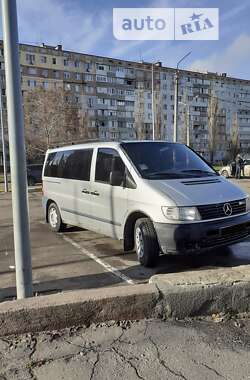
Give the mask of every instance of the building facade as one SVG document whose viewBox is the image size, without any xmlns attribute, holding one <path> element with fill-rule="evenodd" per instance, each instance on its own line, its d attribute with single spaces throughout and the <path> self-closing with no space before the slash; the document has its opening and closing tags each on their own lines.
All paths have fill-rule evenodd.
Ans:
<svg viewBox="0 0 250 380">
<path fill-rule="evenodd" d="M 172 68 L 164 67 L 160 63 L 154 64 L 143 62 L 134 62 L 67 51 L 63 50 L 61 45 L 54 47 L 43 44 L 39 46 L 20 44 L 20 55 L 22 86 L 23 93 L 41 87 L 45 89 L 54 89 L 63 88 L 69 100 L 78 106 L 88 126 L 88 137 L 113 140 L 124 139 L 152 139 L 152 98 L 154 106 L 154 122 L 155 138 L 173 141 L 174 109 L 174 90 L 176 70 Z M 211 149 L 215 149 L 215 159 L 220 160 L 229 155 L 232 130 L 236 128 L 239 136 L 240 150 L 245 153 L 250 149 L 250 80 L 245 80 L 229 77 L 225 74 L 196 72 L 183 70 L 179 70 L 179 92 L 178 141 L 186 142 L 188 133 L 190 137 L 190 143 L 193 148 L 209 159 Z M 3 107 L 6 107 L 5 103 L 4 52 L 2 43 L 0 43 L 0 75 L 3 97 Z M 214 144 L 211 148 L 211 139 Z M 215 127 L 211 128 L 212 123 Z"/>
</svg>

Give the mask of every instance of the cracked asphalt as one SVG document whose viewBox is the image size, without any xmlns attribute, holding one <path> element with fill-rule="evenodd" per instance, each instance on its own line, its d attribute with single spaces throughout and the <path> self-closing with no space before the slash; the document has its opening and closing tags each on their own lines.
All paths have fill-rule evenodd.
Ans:
<svg viewBox="0 0 250 380">
<path fill-rule="evenodd" d="M 216 317 L 210 320 L 165 321 L 159 320 L 152 320 L 136 322 L 112 322 L 86 327 L 78 327 L 57 331 L 11 337 L 0 338 L 0 380 L 27 380 L 31 379 L 40 380 L 46 379 L 61 380 L 86 380 L 141 379 L 145 380 L 160 379 L 176 380 L 180 379 L 189 380 L 193 379 L 212 380 L 220 379 L 241 380 L 250 379 L 250 319 L 236 319 L 224 320 Z"/>
</svg>

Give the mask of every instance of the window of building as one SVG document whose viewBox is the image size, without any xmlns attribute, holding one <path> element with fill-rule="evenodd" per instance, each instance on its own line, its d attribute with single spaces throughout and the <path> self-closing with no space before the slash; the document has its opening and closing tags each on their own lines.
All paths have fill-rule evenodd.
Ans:
<svg viewBox="0 0 250 380">
<path fill-rule="evenodd" d="M 75 99 L 75 103 L 79 103 L 80 101 L 80 100 L 79 96 L 76 96 Z"/>
<path fill-rule="evenodd" d="M 81 80 L 81 74 L 80 73 L 76 73 L 75 76 L 76 80 Z"/>
<path fill-rule="evenodd" d="M 90 62 L 85 62 L 84 66 L 86 71 L 90 71 L 92 68 L 92 63 Z"/>
<path fill-rule="evenodd" d="M 30 64 L 33 64 L 35 61 L 35 56 L 36 55 L 32 54 L 27 53 L 26 56 L 26 62 Z"/>
<path fill-rule="evenodd" d="M 67 91 L 71 90 L 71 85 L 69 83 L 65 83 L 64 87 L 66 91 Z"/>
<path fill-rule="evenodd" d="M 36 87 L 36 80 L 28 80 L 27 83 L 28 83 L 28 87 L 32 88 Z"/>
<path fill-rule="evenodd" d="M 125 101 L 121 100 L 117 100 L 117 105 L 120 106 L 124 106 L 125 105 Z"/>
<path fill-rule="evenodd" d="M 116 150 L 108 148 L 101 148 L 99 149 L 98 149 L 96 165 L 95 180 L 95 181 L 104 183 L 109 184 L 110 182 L 110 175 L 111 171 L 118 171 L 122 173 L 125 173 L 125 166 L 121 158 Z"/>
<path fill-rule="evenodd" d="M 49 87 L 49 83 L 46 81 L 43 82 L 43 87 L 44 89 L 48 89 Z"/>
<path fill-rule="evenodd" d="M 77 68 L 81 67 L 80 66 L 80 62 L 81 61 L 77 60 L 74 62 L 74 66 Z"/>
<path fill-rule="evenodd" d="M 69 66 L 69 62 L 68 59 L 64 59 L 64 66 Z"/>
<path fill-rule="evenodd" d="M 104 71 L 105 70 L 105 66 L 104 65 L 96 64 L 97 71 L 98 70 Z"/>
<path fill-rule="evenodd" d="M 97 74 L 96 79 L 97 81 L 102 82 L 107 82 L 107 77 L 106 76 L 98 75 Z"/>
<path fill-rule="evenodd" d="M 46 63 L 47 61 L 47 57 L 45 56 L 41 56 L 40 59 L 41 63 Z"/>
<path fill-rule="evenodd" d="M 53 73 L 54 78 L 59 78 L 60 76 L 60 75 L 59 71 L 54 70 Z"/>
<path fill-rule="evenodd" d="M 44 70 L 42 70 L 42 74 L 44 77 L 48 77 L 48 70 L 46 69 Z"/>
<path fill-rule="evenodd" d="M 88 81 L 93 81 L 94 80 L 93 75 L 89 74 L 85 74 L 85 80 Z"/>
<path fill-rule="evenodd" d="M 54 56 L 52 59 L 52 64 L 56 64 L 56 58 Z"/>
<path fill-rule="evenodd" d="M 94 87 L 92 86 L 87 86 L 89 85 L 85 86 L 84 87 L 85 92 L 90 93 L 94 93 Z"/>
<path fill-rule="evenodd" d="M 64 79 L 69 79 L 70 77 L 70 72 L 64 72 Z"/>
<path fill-rule="evenodd" d="M 78 92 L 80 91 L 80 86 L 79 85 L 75 85 L 75 91 Z"/>
<path fill-rule="evenodd" d="M 35 68 L 29 67 L 28 70 L 28 74 L 32 75 L 36 75 L 37 73 L 37 69 Z"/>
</svg>

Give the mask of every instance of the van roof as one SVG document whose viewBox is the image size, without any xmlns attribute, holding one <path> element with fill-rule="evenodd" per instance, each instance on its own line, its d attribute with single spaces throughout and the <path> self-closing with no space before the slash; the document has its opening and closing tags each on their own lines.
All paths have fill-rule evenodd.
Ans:
<svg viewBox="0 0 250 380">
<path fill-rule="evenodd" d="M 83 143 L 77 144 L 73 144 L 50 149 L 48 149 L 48 153 L 60 151 L 68 150 L 85 148 L 96 147 L 104 147 L 117 148 L 122 143 L 140 143 L 165 142 L 167 141 L 157 140 L 124 140 L 122 141 L 94 141 L 96 142 L 87 141 Z"/>
</svg>

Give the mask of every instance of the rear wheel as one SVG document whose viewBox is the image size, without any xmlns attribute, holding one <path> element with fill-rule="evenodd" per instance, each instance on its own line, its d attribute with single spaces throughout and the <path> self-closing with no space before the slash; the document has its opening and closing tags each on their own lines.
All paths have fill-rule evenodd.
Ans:
<svg viewBox="0 0 250 380">
<path fill-rule="evenodd" d="M 61 217 L 60 212 L 57 205 L 54 202 L 50 204 L 48 210 L 48 220 L 51 230 L 55 232 L 60 232 L 64 230 L 66 226 L 63 222 Z"/>
<path fill-rule="evenodd" d="M 152 221 L 148 218 L 141 218 L 136 221 L 135 226 L 134 232 L 135 246 L 138 259 L 141 264 L 146 267 L 154 267 L 158 261 L 159 253 L 159 246 L 155 230 Z"/>
</svg>

